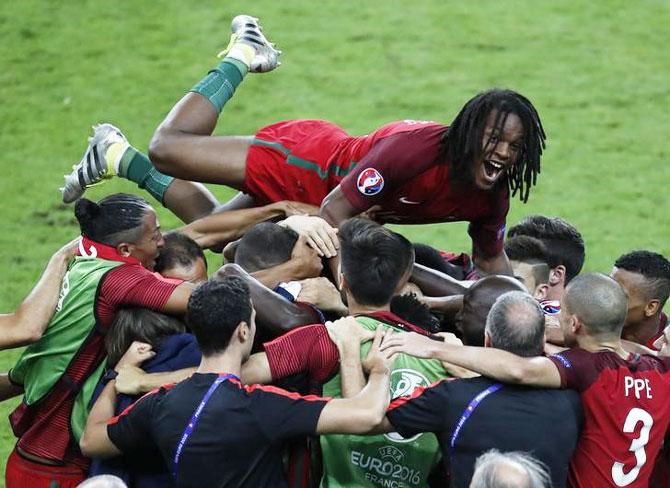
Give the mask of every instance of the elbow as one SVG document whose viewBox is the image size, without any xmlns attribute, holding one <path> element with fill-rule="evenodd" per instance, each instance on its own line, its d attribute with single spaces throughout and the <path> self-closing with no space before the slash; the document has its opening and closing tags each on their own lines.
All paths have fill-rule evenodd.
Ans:
<svg viewBox="0 0 670 488">
<path fill-rule="evenodd" d="M 87 435 L 87 431 L 85 430 L 79 442 L 79 446 L 81 451 L 83 455 L 90 458 L 97 457 L 97 453 L 92 444 L 91 440 L 89 435 Z"/>
<path fill-rule="evenodd" d="M 509 372 L 508 382 L 515 384 L 526 385 L 533 383 L 532 373 L 532 369 L 522 361 L 516 362 L 512 365 Z"/>
<path fill-rule="evenodd" d="M 32 344 L 39 341 L 42 337 L 44 332 L 42 328 L 38 329 L 28 329 L 23 337 L 21 341 L 22 345 Z"/>
<path fill-rule="evenodd" d="M 358 433 L 362 434 L 366 434 L 374 431 L 380 427 L 384 420 L 386 412 L 386 408 L 378 408 L 374 409 L 370 409 L 364 414 L 359 417 L 360 423 L 358 427 Z"/>
<path fill-rule="evenodd" d="M 44 332 L 43 328 L 27 327 L 20 326 L 21 331 L 17 337 L 16 335 L 13 342 L 12 347 L 20 347 L 29 345 L 38 342 L 42 337 Z"/>
</svg>

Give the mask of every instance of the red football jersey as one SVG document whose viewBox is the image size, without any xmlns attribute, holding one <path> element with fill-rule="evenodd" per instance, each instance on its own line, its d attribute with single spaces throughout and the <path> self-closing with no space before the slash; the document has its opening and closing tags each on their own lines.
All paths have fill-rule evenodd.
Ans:
<svg viewBox="0 0 670 488">
<path fill-rule="evenodd" d="M 502 178 L 496 188 L 486 191 L 479 189 L 462 174 L 458 182 L 450 173 L 442 152 L 442 139 L 448 127 L 434 122 L 407 120 L 390 123 L 365 136 L 353 137 L 334 124 L 316 120 L 292 120 L 267 126 L 257 132 L 248 153 L 244 189 L 260 204 L 283 200 L 293 200 L 319 205 L 327 194 L 339 185 L 348 202 L 360 213 L 374 206 L 382 207 L 374 216 L 380 223 L 418 224 L 457 221 L 470 221 L 469 235 L 484 255 L 493 256 L 502 252 L 505 221 L 509 208 L 509 193 L 506 179 Z"/>
<path fill-rule="evenodd" d="M 577 449 L 571 461 L 568 483 L 570 487 L 619 487 L 648 488 L 651 473 L 670 421 L 670 359 L 644 355 L 631 355 L 627 361 L 611 351 L 589 352 L 578 347 L 549 357 L 559 369 L 562 387 L 574 389 L 580 393 L 585 414 L 585 423 Z"/>
<path fill-rule="evenodd" d="M 340 165 L 347 160 L 359 161 L 340 183 L 341 190 L 351 205 L 361 212 L 377 205 L 382 209 L 375 214 L 377 221 L 402 224 L 420 224 L 450 221 L 470 221 L 469 233 L 475 243 L 484 254 L 491 256 L 502 253 L 505 221 L 509 208 L 509 193 L 506 180 L 502 179 L 497 188 L 489 191 L 480 190 L 471 183 L 460 181 L 455 183 L 442 154 L 442 139 L 448 127 L 432 122 L 406 120 L 386 125 L 365 138 L 352 138 L 350 147 L 341 148 L 336 157 Z"/>
</svg>

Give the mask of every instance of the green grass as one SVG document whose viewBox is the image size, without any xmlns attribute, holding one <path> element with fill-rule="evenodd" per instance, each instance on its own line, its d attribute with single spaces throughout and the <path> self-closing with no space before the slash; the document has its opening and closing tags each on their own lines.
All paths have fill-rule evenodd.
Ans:
<svg viewBox="0 0 670 488">
<path fill-rule="evenodd" d="M 66 170 L 80 158 L 91 123 L 109 121 L 120 126 L 136 146 L 144 150 L 154 128 L 173 104 L 217 62 L 213 55 L 226 44 L 230 17 L 246 10 L 262 17 L 266 32 L 284 50 L 283 65 L 275 74 L 249 76 L 225 111 L 217 132 L 250 134 L 261 126 L 284 118 L 328 118 L 356 134 L 366 133 L 385 122 L 406 118 L 450 121 L 467 99 L 490 86 L 512 87 L 528 96 L 536 105 L 550 138 L 542 173 L 527 205 L 514 201 L 509 218 L 511 224 L 530 213 L 556 214 L 572 222 L 583 234 L 587 244 L 587 270 L 608 271 L 618 254 L 638 247 L 670 254 L 668 138 L 670 46 L 670 4 L 664 1 L 552 2 L 483 0 L 478 2 L 430 1 L 409 2 L 273 1 L 240 2 L 137 0 L 57 2 L 26 0 L 0 3 L 0 194 L 3 218 L 0 227 L 0 264 L 3 270 L 0 311 L 12 310 L 29 290 L 52 252 L 77 232 L 71 208 L 61 205 L 57 189 Z M 463 223 L 402 228 L 409 236 L 454 251 L 470 247 Z M 0 425 L 0 463 L 2 467 L 14 441 L 6 421 Z M 135 191 L 130 183 L 118 181 L 91 190 L 88 196 L 97 198 L 114 191 Z M 14 350 L 0 353 L 0 370 L 9 369 L 18 355 Z M 178 225 L 174 217 L 162 209 L 159 213 L 165 229 Z M 17 402 L 0 404 L 0 416 L 5 416 Z M 227 189 L 212 188 L 222 200 L 232 194 Z"/>
</svg>

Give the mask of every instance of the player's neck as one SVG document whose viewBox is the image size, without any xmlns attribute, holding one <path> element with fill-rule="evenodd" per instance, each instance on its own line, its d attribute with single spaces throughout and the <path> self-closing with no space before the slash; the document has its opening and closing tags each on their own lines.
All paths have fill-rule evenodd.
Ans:
<svg viewBox="0 0 670 488">
<path fill-rule="evenodd" d="M 603 338 L 598 336 L 590 336 L 584 335 L 578 337 L 578 344 L 580 348 L 593 353 L 605 350 L 615 353 L 624 359 L 627 359 L 630 354 L 623 349 L 620 339 Z"/>
<path fill-rule="evenodd" d="M 656 314 L 643 322 L 625 327 L 622 332 L 622 339 L 644 345 L 657 334 L 660 324 L 660 314 Z"/>
<path fill-rule="evenodd" d="M 386 312 L 390 311 L 390 304 L 379 306 L 363 305 L 358 303 L 350 293 L 347 294 L 348 309 L 350 315 L 363 314 L 367 314 L 375 312 Z"/>
<path fill-rule="evenodd" d="M 206 374 L 207 373 L 213 373 L 217 374 L 224 373 L 240 376 L 242 359 L 241 355 L 236 351 L 229 351 L 227 350 L 220 354 L 209 356 L 203 356 L 196 373 Z"/>
</svg>

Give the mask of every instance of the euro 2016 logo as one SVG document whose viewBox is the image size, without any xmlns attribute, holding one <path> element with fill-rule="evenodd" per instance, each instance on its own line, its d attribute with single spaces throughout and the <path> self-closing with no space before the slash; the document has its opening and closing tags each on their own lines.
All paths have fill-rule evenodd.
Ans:
<svg viewBox="0 0 670 488">
<path fill-rule="evenodd" d="M 357 180 L 357 188 L 363 195 L 370 196 L 378 194 L 384 188 L 384 180 L 381 174 L 375 168 L 367 168 L 360 173 Z"/>
<path fill-rule="evenodd" d="M 394 399 L 403 396 L 408 396 L 412 394 L 417 387 L 424 387 L 429 385 L 428 379 L 422 374 L 414 370 L 408 369 L 397 369 L 391 372 L 390 382 L 391 398 Z M 396 432 L 392 432 L 383 435 L 388 439 L 395 442 L 411 442 L 422 434 L 418 434 L 410 438 L 405 438 Z"/>
</svg>

